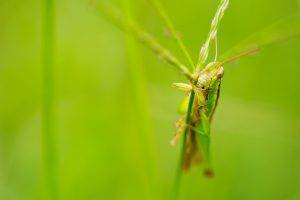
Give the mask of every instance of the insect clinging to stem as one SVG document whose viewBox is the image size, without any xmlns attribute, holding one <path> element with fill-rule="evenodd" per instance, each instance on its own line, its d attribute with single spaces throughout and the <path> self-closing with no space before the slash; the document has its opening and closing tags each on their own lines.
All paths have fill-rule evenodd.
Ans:
<svg viewBox="0 0 300 200">
<path fill-rule="evenodd" d="M 187 78 L 188 83 L 173 83 L 174 87 L 187 94 L 179 108 L 181 116 L 176 125 L 177 130 L 170 144 L 175 145 L 180 138 L 183 138 L 180 161 L 180 170 L 188 171 L 193 164 L 202 162 L 204 166 L 204 175 L 211 178 L 214 174 L 210 163 L 210 126 L 219 101 L 221 84 L 224 73 L 224 66 L 243 57 L 255 54 L 261 50 L 264 46 L 296 36 L 300 35 L 300 14 L 296 13 L 283 19 L 252 35 L 234 47 L 222 56 L 218 56 L 218 30 L 221 21 L 229 5 L 229 0 L 221 0 L 218 8 L 212 21 L 209 33 L 205 42 L 201 47 L 198 60 L 195 65 L 193 61 L 178 33 L 175 29 L 170 19 L 159 0 L 148 0 L 157 11 L 172 36 L 178 44 L 190 67 L 188 67 L 177 59 L 171 52 L 160 44 L 155 37 L 143 29 L 135 22 L 123 16 L 119 10 L 107 3 L 101 1 L 95 2 L 95 7 L 100 10 L 102 14 L 124 31 L 131 33 L 134 37 L 152 50 L 156 55 L 176 68 Z M 212 59 L 208 63 L 211 48 L 215 51 Z"/>
</svg>

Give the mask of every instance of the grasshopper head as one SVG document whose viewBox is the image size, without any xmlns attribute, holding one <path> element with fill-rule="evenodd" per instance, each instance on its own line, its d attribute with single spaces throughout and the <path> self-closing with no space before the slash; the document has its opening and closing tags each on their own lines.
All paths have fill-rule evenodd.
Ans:
<svg viewBox="0 0 300 200">
<path fill-rule="evenodd" d="M 217 80 L 222 78 L 224 74 L 224 69 L 219 62 L 211 62 L 201 71 L 200 71 L 198 80 L 197 85 L 198 88 L 205 91 L 206 90 L 211 86 L 213 82 Z"/>
</svg>

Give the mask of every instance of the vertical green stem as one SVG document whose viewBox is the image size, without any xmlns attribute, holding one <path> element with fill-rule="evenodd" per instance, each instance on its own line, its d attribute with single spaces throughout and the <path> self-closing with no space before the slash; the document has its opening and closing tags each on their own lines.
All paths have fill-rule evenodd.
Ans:
<svg viewBox="0 0 300 200">
<path fill-rule="evenodd" d="M 57 168 L 57 159 L 55 146 L 54 115 L 54 93 L 53 89 L 54 81 L 53 75 L 54 55 L 54 4 L 54 0 L 43 0 L 43 40 L 42 44 L 43 56 L 43 122 L 42 141 L 42 145 L 44 165 L 44 175 L 46 194 L 46 199 L 54 200 L 58 199 Z"/>
<path fill-rule="evenodd" d="M 150 113 L 149 109 L 146 82 L 145 74 L 143 70 L 143 64 L 139 50 L 135 40 L 133 36 L 127 35 L 125 37 L 127 50 L 128 54 L 128 67 L 130 83 L 131 93 L 133 99 L 134 111 L 135 118 L 138 135 L 140 142 L 141 155 L 147 171 L 147 176 L 149 187 L 149 199 L 158 199 L 154 197 L 157 195 L 156 184 L 156 164 L 154 140 L 151 131 L 150 119 L 149 117 Z M 133 18 L 133 11 L 131 0 L 123 0 L 123 5 L 127 19 L 130 20 Z"/>
<path fill-rule="evenodd" d="M 182 142 L 180 155 L 177 168 L 176 174 L 172 191 L 171 198 L 173 200 L 177 200 L 179 197 L 180 191 L 180 187 L 182 171 L 182 166 L 184 157 L 185 149 L 186 138 L 188 133 L 189 129 L 187 126 L 185 129 L 184 136 Z M 195 96 L 195 92 L 193 91 L 192 90 L 189 101 L 188 109 L 186 117 L 186 123 L 187 125 L 191 123 L 192 108 L 193 108 Z"/>
</svg>

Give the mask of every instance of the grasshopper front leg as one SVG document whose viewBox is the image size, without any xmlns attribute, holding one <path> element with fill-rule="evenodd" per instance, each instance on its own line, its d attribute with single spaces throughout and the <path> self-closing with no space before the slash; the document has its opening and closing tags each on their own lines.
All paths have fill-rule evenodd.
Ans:
<svg viewBox="0 0 300 200">
<path fill-rule="evenodd" d="M 220 96 L 221 85 L 222 79 L 220 78 L 218 79 L 217 79 L 213 86 L 210 88 L 209 89 L 207 101 L 207 109 L 206 114 L 209 118 L 209 121 L 212 122 L 216 109 L 217 108 Z"/>
</svg>

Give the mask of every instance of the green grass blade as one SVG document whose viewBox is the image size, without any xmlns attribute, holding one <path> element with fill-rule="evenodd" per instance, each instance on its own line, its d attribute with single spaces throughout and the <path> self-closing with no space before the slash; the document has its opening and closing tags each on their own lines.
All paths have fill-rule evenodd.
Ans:
<svg viewBox="0 0 300 200">
<path fill-rule="evenodd" d="M 183 138 L 181 147 L 180 151 L 180 155 L 177 168 L 174 182 L 171 195 L 171 199 L 173 200 L 177 200 L 179 197 L 180 191 L 180 187 L 182 172 L 182 168 L 185 151 L 185 147 L 186 139 L 190 126 L 186 126 L 184 133 L 184 137 Z M 192 116 L 192 111 L 194 103 L 195 97 L 195 93 L 196 92 L 192 91 L 189 99 L 188 110 L 186 116 L 186 121 L 185 119 L 186 124 L 191 124 Z"/>
<path fill-rule="evenodd" d="M 141 28 L 134 22 L 124 17 L 116 8 L 109 4 L 105 3 L 101 1 L 98 1 L 95 5 L 98 10 L 110 20 L 123 30 L 129 32 L 135 36 L 135 38 L 139 40 L 148 47 L 156 54 L 157 54 L 159 58 L 163 59 L 171 65 L 175 67 L 184 75 L 190 80 L 194 80 L 193 79 L 192 75 L 188 68 L 179 61 L 169 50 L 165 48 L 149 33 L 145 31 Z"/>
<path fill-rule="evenodd" d="M 54 0 L 44 0 L 43 5 L 43 58 L 43 117 L 42 146 L 44 171 L 46 191 L 46 195 L 49 199 L 54 200 L 58 199 L 58 174 L 57 169 L 58 165 L 57 162 L 56 141 L 55 133 L 54 128 L 54 93 L 53 89 L 54 81 L 53 73 L 54 57 L 54 4 Z"/>
<path fill-rule="evenodd" d="M 146 177 L 149 184 L 149 188 L 147 188 L 147 192 L 149 193 L 150 199 L 157 199 L 155 198 L 158 194 L 157 189 L 157 168 L 156 161 L 154 140 L 151 125 L 150 114 L 147 91 L 147 82 L 143 68 L 143 62 L 136 42 L 132 36 L 124 33 L 126 42 L 128 62 L 128 70 L 130 82 L 130 91 L 132 99 L 132 102 L 136 124 L 137 136 L 140 140 L 139 147 L 141 154 L 141 158 L 146 169 Z M 134 3 L 133 5 L 132 0 L 122 0 L 124 12 L 127 18 L 130 19 L 134 18 L 133 10 Z"/>
<path fill-rule="evenodd" d="M 282 19 L 271 25 L 267 27 L 262 30 L 257 32 L 244 40 L 222 55 L 222 59 L 224 59 L 232 55 L 237 54 L 248 49 L 252 49 L 259 48 L 279 42 L 295 37 L 299 37 L 300 35 L 300 12 L 298 12 L 294 14 Z"/>
<path fill-rule="evenodd" d="M 154 7 L 157 11 L 159 15 L 163 21 L 174 38 L 176 39 L 177 43 L 181 50 L 183 54 L 184 54 L 192 69 L 196 68 L 195 67 L 194 63 L 187 49 L 182 40 L 178 34 L 170 18 L 166 12 L 162 4 L 159 0 L 148 0 Z"/>
</svg>

